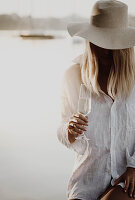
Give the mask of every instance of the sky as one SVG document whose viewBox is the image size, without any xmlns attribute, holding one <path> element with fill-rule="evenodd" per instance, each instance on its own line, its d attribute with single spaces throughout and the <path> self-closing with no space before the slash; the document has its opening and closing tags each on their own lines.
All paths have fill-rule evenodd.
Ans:
<svg viewBox="0 0 135 200">
<path fill-rule="evenodd" d="M 56 17 L 63 17 L 72 14 L 80 14 L 81 16 L 88 17 L 95 0 L 0 0 L 0 13 L 16 13 L 22 16 L 25 15 L 32 15 L 36 17 L 51 17 L 49 16 Z M 135 14 L 135 1 L 133 0 L 120 0 L 123 2 L 127 4 L 128 4 L 129 9 L 129 13 L 134 14 Z"/>
</svg>

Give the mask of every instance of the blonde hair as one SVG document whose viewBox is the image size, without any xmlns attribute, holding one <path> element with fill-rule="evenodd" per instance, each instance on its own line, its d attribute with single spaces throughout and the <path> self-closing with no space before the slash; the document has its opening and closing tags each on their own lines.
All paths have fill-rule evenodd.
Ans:
<svg viewBox="0 0 135 200">
<path fill-rule="evenodd" d="M 108 94 L 113 98 L 111 99 L 115 99 L 116 95 L 119 95 L 119 97 L 125 96 L 125 97 L 129 96 L 133 86 L 134 86 L 135 80 L 135 60 L 134 47 L 130 47 L 132 48 L 120 49 L 112 50 L 113 60 L 110 70 L 110 72 L 107 83 L 107 88 Z M 101 90 L 100 86 L 98 82 L 98 70 L 99 72 L 98 63 L 98 59 L 96 55 L 92 49 L 88 40 L 85 40 L 86 44 L 81 66 L 81 73 L 82 81 L 85 85 L 87 88 L 91 90 L 91 92 L 96 93 L 99 97 L 100 95 L 99 91 Z"/>
</svg>

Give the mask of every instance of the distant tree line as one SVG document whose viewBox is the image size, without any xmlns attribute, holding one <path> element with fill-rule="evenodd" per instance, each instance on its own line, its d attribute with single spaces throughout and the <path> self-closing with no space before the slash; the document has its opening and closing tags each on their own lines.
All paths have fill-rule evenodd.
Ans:
<svg viewBox="0 0 135 200">
<path fill-rule="evenodd" d="M 81 17 L 77 15 L 72 15 L 62 18 L 57 18 L 53 17 L 49 18 L 32 18 L 31 16 L 21 17 L 16 14 L 9 15 L 3 14 L 5 15 L 0 15 L 0 30 L 28 30 L 32 29 L 37 30 L 35 29 L 48 30 L 66 30 L 67 26 L 67 22 L 68 23 L 71 21 L 83 22 L 84 21 L 89 21 L 89 19 Z M 135 26 L 135 16 L 131 16 L 130 14 L 129 19 L 129 23 L 131 26 Z"/>
</svg>

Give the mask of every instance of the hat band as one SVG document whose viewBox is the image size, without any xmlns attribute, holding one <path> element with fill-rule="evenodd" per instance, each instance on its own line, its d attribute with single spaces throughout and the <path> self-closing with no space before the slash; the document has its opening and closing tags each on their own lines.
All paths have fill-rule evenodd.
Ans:
<svg viewBox="0 0 135 200">
<path fill-rule="evenodd" d="M 126 15 L 122 16 L 122 19 L 119 15 L 118 18 L 114 17 L 115 18 L 110 18 L 110 17 L 103 15 L 105 16 L 101 15 L 103 16 L 99 15 L 94 15 L 96 16 L 91 16 L 90 20 L 90 24 L 91 24 L 97 27 L 108 28 L 126 28 L 128 25 L 128 20 Z"/>
</svg>

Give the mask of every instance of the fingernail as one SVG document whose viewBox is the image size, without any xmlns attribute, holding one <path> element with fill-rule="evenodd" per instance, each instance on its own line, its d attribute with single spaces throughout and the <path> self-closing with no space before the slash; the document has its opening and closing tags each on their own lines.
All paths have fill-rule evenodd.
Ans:
<svg viewBox="0 0 135 200">
<path fill-rule="evenodd" d="M 73 118 L 72 121 L 77 122 L 77 119 L 75 118 Z"/>
<path fill-rule="evenodd" d="M 130 197 L 132 197 L 132 194 L 130 194 Z"/>
<path fill-rule="evenodd" d="M 127 191 L 125 190 L 124 190 L 125 192 Z"/>
</svg>

